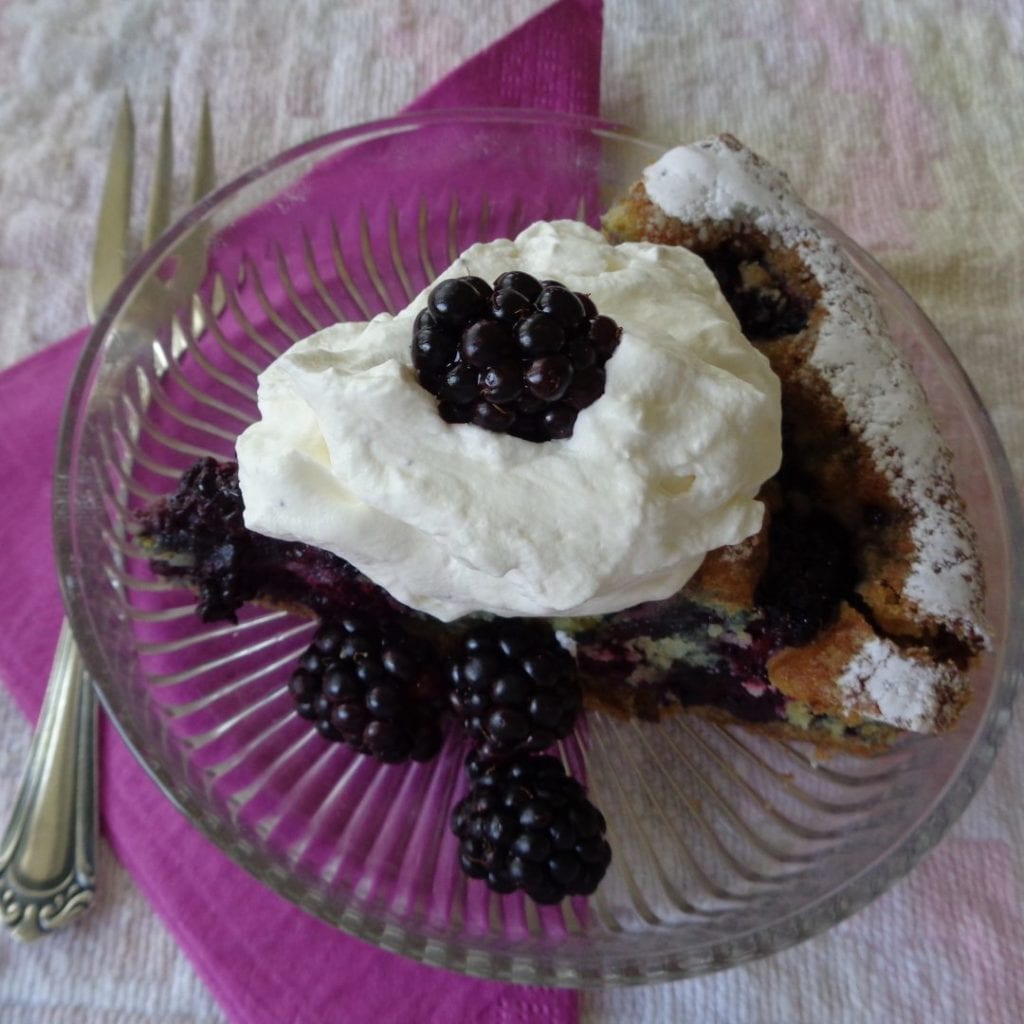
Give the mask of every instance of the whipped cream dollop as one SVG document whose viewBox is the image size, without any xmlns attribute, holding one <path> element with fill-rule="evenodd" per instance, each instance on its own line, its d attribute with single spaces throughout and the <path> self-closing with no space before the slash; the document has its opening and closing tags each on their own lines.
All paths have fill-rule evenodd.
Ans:
<svg viewBox="0 0 1024 1024">
<path fill-rule="evenodd" d="M 440 419 L 435 399 L 417 382 L 410 355 L 413 319 L 426 304 L 428 288 L 398 315 L 334 325 L 296 344 L 259 376 L 260 419 L 240 436 L 237 449 L 246 525 L 259 533 L 318 546 L 343 557 L 402 603 L 446 621 L 474 611 L 509 616 L 569 616 L 607 613 L 671 595 L 686 583 L 710 550 L 739 542 L 758 530 L 764 513 L 755 493 L 780 464 L 780 387 L 765 358 L 746 341 L 704 262 L 685 249 L 644 243 L 608 244 L 599 233 L 576 221 L 538 222 L 514 238 L 473 245 L 440 278 L 473 275 L 489 281 L 514 268 L 585 293 L 623 328 L 619 346 L 607 365 L 606 393 L 578 416 L 571 438 L 538 443 Z"/>
</svg>

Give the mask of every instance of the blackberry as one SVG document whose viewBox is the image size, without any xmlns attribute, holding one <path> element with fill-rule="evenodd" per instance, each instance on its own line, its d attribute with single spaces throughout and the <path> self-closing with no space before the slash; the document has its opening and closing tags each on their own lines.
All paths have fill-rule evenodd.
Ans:
<svg viewBox="0 0 1024 1024">
<path fill-rule="evenodd" d="M 622 329 L 610 318 L 599 313 L 591 298 L 552 280 L 539 281 L 525 272 L 514 270 L 500 274 L 492 286 L 478 278 L 469 276 L 442 281 L 430 292 L 427 308 L 418 312 L 413 326 L 412 360 L 422 386 L 438 399 L 439 415 L 448 423 L 469 423 L 496 432 L 506 432 L 535 443 L 572 436 L 577 414 L 598 399 L 605 389 L 604 367 L 617 346 Z"/>
<path fill-rule="evenodd" d="M 549 627 L 515 620 L 504 620 L 479 626 L 466 634 L 461 651 L 452 662 L 450 703 L 484 760 L 546 750 L 558 740 L 568 736 L 582 707 L 582 692 L 574 659 L 559 645 Z"/>
<path fill-rule="evenodd" d="M 343 742 L 357 751 L 387 763 L 431 760 L 442 745 L 441 716 L 443 705 L 438 667 L 431 650 L 394 626 L 383 629 L 365 619 L 349 616 L 323 621 L 292 675 L 288 686 L 299 715 L 314 722 L 319 733 L 330 741 Z"/>
<path fill-rule="evenodd" d="M 594 892 L 611 862 L 611 849 L 605 837 L 606 823 L 600 811 L 587 799 L 581 783 L 566 775 L 560 760 L 549 756 L 524 756 L 505 762 L 486 762 L 471 754 L 467 766 L 472 785 L 467 795 L 454 807 L 450 825 L 459 842 L 459 860 L 462 870 L 472 878 L 485 880 L 489 888 L 501 894 L 521 890 L 538 903 L 553 905 L 568 895 L 588 895 Z"/>
<path fill-rule="evenodd" d="M 483 315 L 490 296 L 484 296 L 479 289 L 479 279 L 465 277 L 443 281 L 432 290 L 428 299 L 428 308 L 433 315 L 435 320 L 454 327 L 465 326 Z"/>
</svg>

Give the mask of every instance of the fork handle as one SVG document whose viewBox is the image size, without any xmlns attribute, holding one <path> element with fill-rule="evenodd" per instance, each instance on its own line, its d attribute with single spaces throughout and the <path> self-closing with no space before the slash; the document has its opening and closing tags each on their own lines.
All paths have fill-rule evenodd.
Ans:
<svg viewBox="0 0 1024 1024">
<path fill-rule="evenodd" d="M 27 767 L 16 798 L 13 814 L 0 844 L 0 920 L 21 940 L 30 941 L 69 924 L 91 905 L 95 891 L 97 818 L 96 797 L 96 702 L 92 684 L 86 675 L 70 625 L 65 618 L 61 627 L 43 707 L 30 749 Z"/>
</svg>

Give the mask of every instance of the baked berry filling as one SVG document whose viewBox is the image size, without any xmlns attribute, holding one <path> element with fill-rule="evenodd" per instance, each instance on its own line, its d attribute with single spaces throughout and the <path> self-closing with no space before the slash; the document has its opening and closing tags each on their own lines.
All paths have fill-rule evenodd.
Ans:
<svg viewBox="0 0 1024 1024">
<path fill-rule="evenodd" d="M 789 286 L 784 275 L 775 268 L 767 255 L 767 247 L 750 236 L 738 236 L 726 240 L 701 254 L 714 275 L 727 301 L 738 319 L 742 332 L 750 341 L 768 341 L 800 332 L 807 326 L 809 318 L 809 304 Z"/>
<path fill-rule="evenodd" d="M 805 645 L 837 616 L 840 603 L 853 595 L 858 577 L 852 536 L 834 519 L 820 510 L 796 510 L 789 508 L 773 516 L 769 529 L 769 556 L 767 565 L 755 592 L 755 602 L 763 611 L 781 645 Z"/>
<path fill-rule="evenodd" d="M 839 619 L 843 604 L 860 605 L 856 590 L 861 574 L 855 536 L 826 511 L 798 469 L 791 466 L 778 475 L 786 484 L 765 489 L 768 520 L 761 542 L 765 550 L 764 560 L 750 558 L 741 571 L 753 598 L 740 609 L 718 599 L 705 599 L 699 584 L 663 601 L 653 602 L 586 624 L 575 635 L 579 663 L 599 701 L 654 721 L 669 706 L 722 708 L 735 718 L 756 723 L 788 720 L 790 699 L 769 682 L 768 662 L 781 650 L 810 643 Z"/>
<path fill-rule="evenodd" d="M 299 543 L 281 541 L 249 531 L 243 524 L 243 504 L 236 463 L 202 458 L 183 475 L 176 492 L 138 513 L 134 531 L 142 547 L 152 554 L 154 570 L 161 576 L 186 583 L 198 595 L 197 612 L 202 621 L 237 620 L 237 610 L 247 602 L 265 600 L 284 607 L 307 608 L 321 616 L 360 608 L 366 614 L 392 615 L 399 605 L 346 561 L 322 549 Z"/>
<path fill-rule="evenodd" d="M 523 271 L 501 273 L 492 286 L 478 277 L 466 276 L 442 281 L 430 291 L 427 308 L 419 312 L 413 324 L 412 359 L 420 384 L 438 399 L 439 415 L 449 423 L 467 423 L 535 442 L 571 437 L 578 413 L 599 399 L 605 388 L 605 366 L 618 344 L 622 329 L 614 320 L 599 313 L 589 296 L 572 291 L 556 280 L 538 280 Z"/>
<path fill-rule="evenodd" d="M 767 682 L 767 660 L 783 644 L 782 636 L 761 613 L 730 613 L 723 608 L 680 595 L 665 601 L 642 605 L 618 616 L 606 617 L 575 632 L 577 661 L 586 679 L 588 692 L 600 703 L 647 720 L 657 720 L 666 707 L 674 705 L 723 707 L 740 719 L 754 723 L 785 719 L 786 697 Z"/>
</svg>

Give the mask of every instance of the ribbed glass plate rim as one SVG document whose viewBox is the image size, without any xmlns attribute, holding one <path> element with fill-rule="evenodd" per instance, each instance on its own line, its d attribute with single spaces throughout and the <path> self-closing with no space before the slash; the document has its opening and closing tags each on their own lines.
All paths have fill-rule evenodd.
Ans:
<svg viewBox="0 0 1024 1024">
<path fill-rule="evenodd" d="M 146 754 L 140 731 L 105 678 L 102 642 L 92 629 L 78 598 L 82 568 L 75 558 L 70 511 L 78 441 L 85 419 L 87 397 L 105 341 L 121 310 L 185 234 L 234 195 L 289 164 L 341 144 L 379 138 L 427 126 L 454 123 L 548 125 L 592 133 L 599 140 L 619 141 L 660 154 L 667 146 L 643 138 L 624 127 L 591 117 L 509 109 L 470 108 L 420 113 L 359 124 L 314 138 L 264 161 L 212 193 L 177 222 L 139 259 L 116 291 L 88 337 L 66 397 L 59 435 L 53 499 L 54 542 L 64 604 L 98 695 L 125 743 L 162 792 L 200 831 L 261 882 L 345 932 L 410 958 L 481 977 L 577 988 L 640 984 L 683 978 L 729 967 L 785 949 L 817 934 L 856 912 L 906 874 L 937 842 L 960 815 L 986 777 L 1009 723 L 1024 660 L 1024 637 L 1013 631 L 998 647 L 997 683 L 973 741 L 966 748 L 959 771 L 916 830 L 847 882 L 840 890 L 771 924 L 692 951 L 624 960 L 596 971 L 565 964 L 556 955 L 543 962 L 513 954 L 494 954 L 416 935 L 397 934 L 354 907 L 326 906 L 297 881 L 276 870 L 258 850 L 244 843 L 175 782 L 163 764 Z M 1012 554 L 1005 622 L 1021 621 L 1024 603 L 1024 526 L 1009 464 L 996 431 L 980 399 L 946 342 L 909 296 L 880 265 L 840 231 L 828 225 L 850 256 L 886 287 L 891 299 L 929 336 L 929 344 L 947 357 L 947 378 L 971 404 L 973 437 L 992 462 L 992 486 L 1001 501 Z"/>
</svg>

